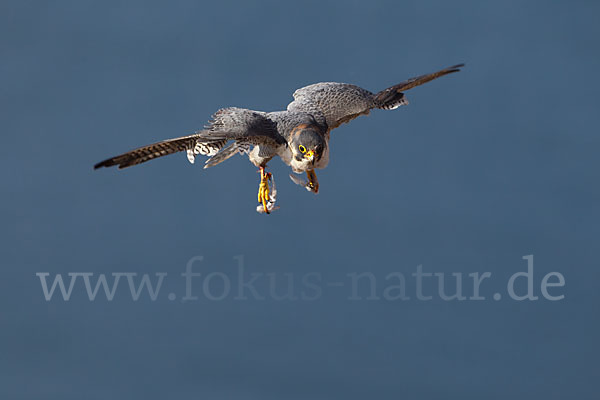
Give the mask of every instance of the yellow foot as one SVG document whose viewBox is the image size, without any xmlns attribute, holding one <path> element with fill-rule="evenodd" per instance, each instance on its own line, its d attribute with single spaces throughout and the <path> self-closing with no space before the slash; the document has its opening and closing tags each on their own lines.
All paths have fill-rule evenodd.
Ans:
<svg viewBox="0 0 600 400">
<path fill-rule="evenodd" d="M 310 191 L 314 192 L 315 194 L 318 193 L 319 187 L 319 186 L 316 174 L 314 170 L 310 170 L 306 172 L 308 179 L 307 189 Z"/>
<path fill-rule="evenodd" d="M 258 201 L 263 207 L 264 213 L 270 214 L 267 204 L 270 200 L 269 186 L 268 182 L 271 178 L 271 173 L 266 172 L 262 166 L 260 169 L 261 179 L 258 192 Z"/>
</svg>

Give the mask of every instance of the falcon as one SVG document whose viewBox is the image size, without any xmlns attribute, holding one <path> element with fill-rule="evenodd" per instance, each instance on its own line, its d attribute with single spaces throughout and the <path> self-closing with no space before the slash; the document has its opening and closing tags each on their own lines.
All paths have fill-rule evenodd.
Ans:
<svg viewBox="0 0 600 400">
<path fill-rule="evenodd" d="M 378 92 L 374 93 L 352 84 L 329 82 L 316 83 L 296 90 L 293 95 L 294 100 L 288 105 L 286 111 L 265 112 L 233 107 L 218 110 L 205 128 L 190 135 L 162 141 L 142 147 L 97 163 L 94 168 L 117 166 L 121 169 L 143 163 L 150 160 L 178 152 L 186 152 L 188 161 L 193 164 L 197 155 L 209 156 L 203 168 L 212 167 L 237 154 L 247 154 L 250 161 L 259 168 L 260 176 L 257 211 L 268 213 L 274 209 L 275 197 L 270 191 L 269 182 L 273 183 L 272 174 L 266 171 L 267 163 L 277 155 L 297 174 L 306 173 L 307 181 L 290 174 L 291 179 L 311 192 L 318 193 L 319 185 L 314 169 L 323 169 L 328 165 L 330 149 L 329 142 L 331 130 L 360 116 L 369 114 L 372 109 L 392 110 L 408 103 L 403 92 L 445 75 L 459 71 L 465 64 L 459 64 L 431 73 L 415 77 Z"/>
</svg>

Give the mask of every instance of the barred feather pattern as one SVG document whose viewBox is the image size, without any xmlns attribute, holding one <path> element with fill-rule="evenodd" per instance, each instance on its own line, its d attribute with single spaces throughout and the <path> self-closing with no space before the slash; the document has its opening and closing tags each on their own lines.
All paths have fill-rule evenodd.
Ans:
<svg viewBox="0 0 600 400">
<path fill-rule="evenodd" d="M 230 158 L 236 154 L 244 155 L 249 153 L 252 145 L 250 142 L 237 140 L 233 142 L 229 145 L 221 150 L 206 161 L 204 168 L 208 168 L 216 165 Z"/>
<path fill-rule="evenodd" d="M 141 147 L 131 151 L 105 160 L 96 164 L 94 168 L 117 166 L 121 169 L 136 165 L 160 157 L 175 153 L 180 151 L 184 151 L 195 143 L 197 139 L 196 134 L 184 137 L 167 140 Z"/>
<path fill-rule="evenodd" d="M 218 141 L 212 142 L 205 142 L 198 140 L 192 147 L 191 145 L 186 148 L 186 153 L 188 161 L 193 165 L 195 161 L 195 157 L 199 154 L 209 156 L 213 156 L 219 152 L 223 148 L 227 142 L 226 138 Z"/>
<path fill-rule="evenodd" d="M 408 101 L 405 97 L 403 93 L 399 93 L 397 97 L 392 99 L 385 103 L 378 105 L 378 108 L 386 110 L 393 110 L 401 106 L 410 104 L 409 103 Z"/>
</svg>

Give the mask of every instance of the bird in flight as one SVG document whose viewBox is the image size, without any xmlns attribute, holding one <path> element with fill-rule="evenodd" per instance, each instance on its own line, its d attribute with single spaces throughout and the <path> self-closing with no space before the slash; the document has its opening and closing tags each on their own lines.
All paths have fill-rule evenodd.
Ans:
<svg viewBox="0 0 600 400">
<path fill-rule="evenodd" d="M 293 95 L 294 99 L 285 111 L 265 112 L 233 107 L 218 110 L 204 129 L 190 135 L 162 141 L 142 147 L 97 163 L 94 168 L 117 166 L 121 169 L 174 153 L 186 151 L 188 161 L 193 164 L 198 154 L 208 156 L 204 168 L 215 166 L 236 154 L 247 154 L 250 161 L 259 168 L 260 179 L 257 210 L 268 214 L 274 209 L 275 197 L 270 191 L 269 184 L 272 180 L 272 174 L 266 171 L 267 163 L 277 155 L 297 174 L 306 173 L 306 181 L 290 173 L 291 180 L 314 193 L 318 193 L 320 187 L 314 170 L 325 168 L 329 161 L 329 142 L 331 130 L 359 116 L 368 114 L 373 109 L 393 110 L 408 103 L 403 92 L 445 75 L 459 71 L 465 64 L 459 64 L 431 73 L 415 77 L 375 93 L 351 84 L 328 82 L 313 84 L 296 90 Z"/>
</svg>

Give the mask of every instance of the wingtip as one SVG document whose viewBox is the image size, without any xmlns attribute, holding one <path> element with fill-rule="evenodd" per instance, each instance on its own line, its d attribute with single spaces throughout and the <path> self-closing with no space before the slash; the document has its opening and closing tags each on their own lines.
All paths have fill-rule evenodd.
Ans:
<svg viewBox="0 0 600 400">
<path fill-rule="evenodd" d="M 451 72 L 457 72 L 461 70 L 461 68 L 465 67 L 465 63 L 461 63 L 447 68 L 448 71 Z"/>
<path fill-rule="evenodd" d="M 118 168 L 122 168 L 122 164 L 118 164 L 113 160 L 115 159 L 108 159 L 97 163 L 93 166 L 94 171 L 95 170 L 105 167 L 107 168 L 110 167 L 117 165 L 120 167 Z"/>
</svg>

